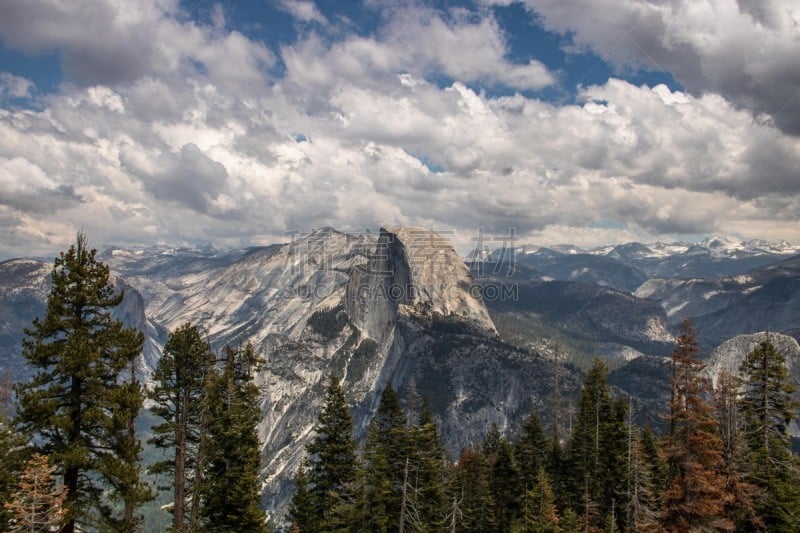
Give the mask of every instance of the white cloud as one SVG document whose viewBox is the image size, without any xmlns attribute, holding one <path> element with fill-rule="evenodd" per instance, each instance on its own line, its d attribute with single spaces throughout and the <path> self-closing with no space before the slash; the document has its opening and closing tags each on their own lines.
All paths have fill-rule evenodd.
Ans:
<svg viewBox="0 0 800 533">
<path fill-rule="evenodd" d="M 291 14 L 294 18 L 302 22 L 314 22 L 325 25 L 327 24 L 327 20 L 317 7 L 313 1 L 307 0 L 281 0 L 279 3 L 280 7 Z"/>
<path fill-rule="evenodd" d="M 525 0 L 526 4 L 538 13 L 547 29 L 570 34 L 576 44 L 590 48 L 620 68 L 642 65 L 648 68 L 670 72 L 694 94 L 717 92 L 738 106 L 771 116 L 782 129 L 793 134 L 800 134 L 800 62 L 797 51 L 800 40 L 800 4 L 794 0 L 623 0 L 578 0 L 567 2 L 559 0 Z"/>
<path fill-rule="evenodd" d="M 689 233 L 715 232 L 800 241 L 800 185 L 795 176 L 800 164 L 800 142 L 715 94 L 691 95 L 659 87 L 636 86 L 618 79 L 583 89 L 576 105 L 557 105 L 523 94 L 494 98 L 465 82 L 499 83 L 522 67 L 506 62 L 503 38 L 492 19 L 468 20 L 403 10 L 374 37 L 346 36 L 333 43 L 312 35 L 282 49 L 287 77 L 265 84 L 259 66 L 269 59 L 269 51 L 238 33 L 226 31 L 221 16 L 213 27 L 201 27 L 178 17 L 175 4 L 153 3 L 140 8 L 144 13 L 119 14 L 125 24 L 144 19 L 158 51 L 140 75 L 101 82 L 63 85 L 60 92 L 42 98 L 41 109 L 0 109 L 0 255 L 51 254 L 70 242 L 78 228 L 86 229 L 94 243 L 213 242 L 221 246 L 263 243 L 287 231 L 328 225 L 357 230 L 385 224 L 412 224 L 453 230 L 469 236 L 479 227 L 496 236 L 516 227 L 521 237 L 546 242 L 606 242 Z M 80 37 L 40 36 L 40 40 L 74 50 Z M 458 80 L 446 89 L 424 79 L 441 70 Z M 548 84 L 547 75 L 534 74 L 520 85 Z M 58 6 L 47 4 L 43 17 L 49 22 Z M 175 38 L 164 43 L 166 27 L 175 29 Z M 427 31 L 442 50 L 426 45 Z M 206 68 L 194 68 L 190 61 L 201 61 Z M 463 39 L 463 50 L 449 41 Z"/>
<path fill-rule="evenodd" d="M 6 72 L 0 72 L 0 98 L 10 97 L 13 98 L 25 98 L 31 96 L 35 88 L 35 84 L 31 81 L 25 78 Z"/>
<path fill-rule="evenodd" d="M 162 0 L 132 3 L 122 0 L 81 0 L 70 2 L 51 0 L 32 2 L 24 0 L 8 0 L 0 4 L 0 36 L 9 45 L 30 53 L 40 53 L 54 50 L 59 53 L 64 71 L 70 81 L 82 85 L 127 83 L 145 77 L 167 78 L 200 70 L 205 71 L 219 83 L 229 84 L 239 90 L 265 81 L 264 69 L 274 63 L 275 57 L 262 43 L 250 41 L 237 32 L 214 26 L 204 26 L 185 20 L 177 0 Z"/>
<path fill-rule="evenodd" d="M 505 85 L 518 90 L 537 90 L 555 83 L 555 78 L 542 63 L 532 60 L 525 64 L 513 64 L 506 59 L 506 46 L 501 30 L 492 18 L 484 18 L 477 22 L 470 20 L 446 20 L 438 13 L 431 10 L 410 8 L 392 11 L 390 23 L 375 37 L 352 36 L 328 46 L 317 34 L 312 34 L 302 41 L 282 49 L 282 56 L 287 68 L 287 80 L 306 88 L 329 88 L 344 80 L 355 83 L 372 84 L 404 73 L 422 79 L 434 73 L 443 74 L 461 82 L 479 82 L 491 85 Z"/>
</svg>

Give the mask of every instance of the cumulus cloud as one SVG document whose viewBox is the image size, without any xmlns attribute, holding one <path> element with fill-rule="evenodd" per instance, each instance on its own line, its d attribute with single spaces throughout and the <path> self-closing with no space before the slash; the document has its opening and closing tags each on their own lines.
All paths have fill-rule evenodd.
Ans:
<svg viewBox="0 0 800 533">
<path fill-rule="evenodd" d="M 590 48 L 619 68 L 643 66 L 672 73 L 695 96 L 707 92 L 718 93 L 742 108 L 769 115 L 782 130 L 796 135 L 800 134 L 800 56 L 796 53 L 800 36 L 800 4 L 793 0 L 711 0 L 700 2 L 689 0 L 624 0 L 581 0 L 566 2 L 558 0 L 524 0 L 540 17 L 546 28 L 563 33 L 569 33 L 576 44 Z"/>
<path fill-rule="evenodd" d="M 313 1 L 307 0 L 281 0 L 278 5 L 284 10 L 288 12 L 296 19 L 302 22 L 315 22 L 323 25 L 327 24 L 327 20 L 317 7 Z"/>
<path fill-rule="evenodd" d="M 176 4 L 168 1 L 129 5 L 130 14 L 106 0 L 97 18 L 127 28 L 142 27 L 119 39 L 153 43 L 154 52 L 143 61 L 141 75 L 116 78 L 96 63 L 97 76 L 85 76 L 82 83 L 66 83 L 36 109 L 0 109 L 0 255 L 50 254 L 69 243 L 78 227 L 87 230 L 95 243 L 212 242 L 221 246 L 243 246 L 284 238 L 284 232 L 328 225 L 357 230 L 385 224 L 410 224 L 457 231 L 452 237 L 466 249 L 477 227 L 493 235 L 505 235 L 513 226 L 521 239 L 584 244 L 714 232 L 800 241 L 799 141 L 720 94 L 673 91 L 664 86 L 640 86 L 618 79 L 581 89 L 574 104 L 564 105 L 546 101 L 527 91 L 498 97 L 480 88 L 494 84 L 531 90 L 554 82 L 544 66 L 509 63 L 502 33 L 491 16 L 469 18 L 417 8 L 400 8 L 371 36 L 346 35 L 334 40 L 310 33 L 279 50 L 287 69 L 284 77 L 267 81 L 261 69 L 273 54 L 261 44 L 226 28 L 221 14 L 209 28 L 185 20 Z M 27 50 L 80 51 L 84 39 L 74 33 L 32 36 L 16 35 L 0 16 L 3 39 Z M 17 7 L 53 26 L 65 7 L 55 2 Z M 445 84 L 431 79 L 443 73 L 455 81 Z M 170 27 L 176 39 L 164 37 Z"/>
<path fill-rule="evenodd" d="M 483 18 L 477 21 L 461 17 L 447 19 L 433 10 L 417 8 L 392 10 L 388 25 L 375 37 L 351 36 L 331 45 L 315 33 L 300 42 L 283 48 L 282 56 L 287 68 L 287 80 L 306 88 L 321 88 L 333 86 L 343 80 L 369 85 L 401 73 L 409 73 L 421 78 L 435 74 L 442 74 L 463 82 L 481 82 L 491 85 L 502 84 L 518 90 L 537 90 L 555 83 L 555 78 L 541 62 L 532 59 L 521 65 L 506 60 L 507 47 L 501 30 L 492 18 Z"/>
<path fill-rule="evenodd" d="M 263 43 L 248 40 L 239 32 L 213 26 L 203 26 L 191 21 L 185 21 L 177 0 L 160 0 L 132 5 L 124 0 L 81 0 L 73 2 L 11 0 L 0 3 L 0 36 L 6 44 L 29 53 L 58 52 L 64 70 L 70 81 L 82 85 L 126 83 L 147 76 L 170 77 L 202 68 L 219 83 L 229 83 L 240 89 L 247 85 L 264 81 L 264 69 L 274 63 L 275 58 Z"/>
<path fill-rule="evenodd" d="M 6 72 L 0 72 L 0 98 L 4 98 L 8 97 L 15 98 L 25 98 L 31 96 L 36 85 L 31 81 L 25 78 Z"/>
</svg>

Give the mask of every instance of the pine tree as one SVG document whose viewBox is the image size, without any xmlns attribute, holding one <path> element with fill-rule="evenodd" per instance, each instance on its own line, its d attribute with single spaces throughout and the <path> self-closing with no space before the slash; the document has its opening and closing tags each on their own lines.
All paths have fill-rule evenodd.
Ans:
<svg viewBox="0 0 800 533">
<path fill-rule="evenodd" d="M 669 429 L 664 444 L 664 450 L 669 470 L 667 488 L 663 497 L 662 527 L 668 532 L 682 532 L 697 528 L 731 530 L 734 524 L 728 515 L 728 506 L 733 498 L 727 490 L 721 439 L 718 432 L 718 425 L 713 413 L 714 409 L 705 399 L 710 392 L 710 384 L 703 372 L 705 365 L 701 360 L 699 346 L 694 328 L 689 320 L 685 320 L 672 355 L 673 371 L 670 410 L 667 420 Z"/>
<path fill-rule="evenodd" d="M 319 518 L 321 531 L 330 527 L 329 521 L 335 521 L 335 507 L 342 502 L 346 502 L 351 498 L 357 471 L 352 419 L 339 378 L 332 374 L 328 388 L 324 404 L 315 427 L 315 436 L 307 447 L 309 467 L 309 489 L 315 515 Z"/>
<path fill-rule="evenodd" d="M 658 522 L 659 504 L 657 497 L 657 490 L 654 475 L 656 465 L 651 464 L 652 459 L 643 447 L 644 432 L 632 436 L 630 447 L 629 470 L 629 478 L 630 486 L 626 510 L 628 531 L 632 533 L 645 533 L 656 532 L 660 530 L 660 526 Z"/>
<path fill-rule="evenodd" d="M 101 463 L 113 489 L 110 493 L 111 502 L 122 505 L 123 511 L 121 516 L 106 515 L 106 520 L 111 530 L 123 532 L 131 532 L 137 529 L 142 517 L 136 516 L 136 508 L 153 499 L 153 494 L 150 486 L 140 479 L 140 463 L 142 446 L 136 432 L 135 421 L 144 400 L 145 393 L 136 375 L 136 360 L 131 360 L 129 367 L 129 378 L 110 391 L 111 404 L 117 406 L 112 412 L 108 444 L 109 449 L 114 450 L 114 454 L 105 456 Z"/>
<path fill-rule="evenodd" d="M 790 454 L 788 426 L 796 417 L 798 404 L 793 398 L 795 388 L 790 379 L 783 356 L 769 340 L 763 342 L 747 355 L 740 368 L 743 383 L 740 407 L 747 451 L 750 480 L 761 489 L 763 495 L 755 501 L 757 510 L 768 531 L 796 531 L 800 525 L 800 478 L 796 459 Z"/>
<path fill-rule="evenodd" d="M 55 260 L 45 317 L 35 319 L 23 342 L 23 354 L 29 365 L 38 371 L 32 380 L 17 386 L 18 407 L 17 420 L 20 428 L 33 434 L 36 442 L 49 456 L 62 475 L 67 492 L 67 518 L 62 531 L 72 533 L 77 526 L 101 526 L 117 530 L 132 527 L 127 516 L 118 517 L 112 504 L 113 500 L 127 501 L 138 500 L 144 487 L 138 480 L 138 450 L 131 448 L 129 421 L 139 412 L 142 398 L 138 384 L 127 383 L 123 372 L 141 352 L 144 335 L 111 318 L 111 310 L 122 302 L 123 295 L 111 285 L 108 267 L 96 259 L 96 251 L 88 249 L 85 235 L 78 234 L 76 243 Z"/>
<path fill-rule="evenodd" d="M 522 533 L 559 533 L 561 530 L 559 526 L 559 520 L 552 490 L 549 479 L 544 468 L 540 467 L 537 472 L 536 482 L 534 486 L 526 492 L 523 504 L 522 518 L 517 523 L 513 530 Z"/>
<path fill-rule="evenodd" d="M 27 463 L 19 481 L 17 490 L 3 506 L 11 516 L 9 527 L 2 529 L 6 531 L 35 532 L 49 532 L 58 530 L 64 521 L 65 513 L 64 505 L 67 495 L 64 485 L 57 488 L 53 477 L 56 467 L 50 464 L 47 456 L 37 453 L 32 456 Z"/>
<path fill-rule="evenodd" d="M 448 491 L 449 498 L 459 502 L 459 508 L 461 516 L 459 531 L 468 531 L 480 533 L 495 531 L 492 527 L 490 518 L 488 470 L 485 457 L 479 448 L 472 448 L 463 450 L 456 465 Z"/>
<path fill-rule="evenodd" d="M 519 476 L 513 458 L 511 446 L 503 436 L 492 454 L 486 456 L 490 471 L 489 476 L 490 502 L 493 512 L 492 523 L 496 531 L 508 531 L 520 512 L 520 496 L 522 492 L 519 485 Z"/>
<path fill-rule="evenodd" d="M 266 516 L 260 505 L 260 489 L 259 476 L 261 457 L 257 426 L 261 418 L 258 389 L 253 382 L 253 372 L 258 362 L 252 346 L 248 344 L 244 349 L 225 348 L 225 360 L 223 370 L 209 379 L 208 405 L 209 415 L 207 453 L 207 461 L 202 484 L 202 500 L 201 513 L 208 527 L 216 531 L 245 531 L 254 532 L 265 531 Z"/>
<path fill-rule="evenodd" d="M 392 385 L 388 384 L 382 393 L 378 409 L 370 424 L 363 452 L 363 461 L 365 490 L 363 491 L 366 523 L 366 528 L 371 531 L 396 530 L 399 521 L 402 486 L 406 459 L 411 456 L 409 432 L 406 427 L 406 416 Z"/>
<path fill-rule="evenodd" d="M 569 497 L 569 492 L 566 487 L 568 482 L 568 467 L 558 435 L 554 433 L 551 437 L 547 451 L 546 460 L 544 465 L 553 489 L 556 503 L 558 508 L 564 510 L 570 509 L 571 503 Z"/>
<path fill-rule="evenodd" d="M 573 509 L 569 508 L 564 513 L 562 518 L 560 519 L 559 524 L 561 533 L 579 533 L 583 530 L 580 525 L 580 520 L 576 513 Z"/>
<path fill-rule="evenodd" d="M 17 483 L 24 467 L 28 453 L 27 441 L 26 436 L 14 429 L 12 408 L 13 386 L 10 373 L 7 369 L 0 378 L 0 502 L 8 502 L 17 488 Z M 7 531 L 10 527 L 11 513 L 0 504 L 0 531 Z"/>
<path fill-rule="evenodd" d="M 412 426 L 410 434 L 411 460 L 415 477 L 415 502 L 421 525 L 424 530 L 434 530 L 444 520 L 445 490 L 445 457 L 444 450 L 430 404 L 427 397 L 423 397 L 422 407 L 418 424 Z"/>
<path fill-rule="evenodd" d="M 288 511 L 288 516 L 292 524 L 292 531 L 305 532 L 311 532 L 319 530 L 313 506 L 312 496 L 309 489 L 308 468 L 308 464 L 306 460 L 299 467 L 294 479 L 295 489 Z"/>
<path fill-rule="evenodd" d="M 536 485 L 540 469 L 546 465 L 549 442 L 543 431 L 540 418 L 535 411 L 530 411 L 514 443 L 513 450 L 514 457 L 520 476 L 520 485 L 526 492 Z"/>
<path fill-rule="evenodd" d="M 740 387 L 739 380 L 726 369 L 719 373 L 714 394 L 716 415 L 723 447 L 723 457 L 728 489 L 733 498 L 729 506 L 729 514 L 735 522 L 738 530 L 757 531 L 763 528 L 763 524 L 756 511 L 753 500 L 756 493 L 756 486 L 747 481 L 746 463 L 744 442 L 742 438 L 738 402 Z"/>
<path fill-rule="evenodd" d="M 621 400 L 612 401 L 607 380 L 608 369 L 603 361 L 597 358 L 587 373 L 582 390 L 576 424 L 568 444 L 566 461 L 568 465 L 567 498 L 569 505 L 579 512 L 586 527 L 600 527 L 604 517 L 611 513 L 612 504 L 617 512 L 624 509 L 624 504 L 619 503 L 627 488 L 626 472 L 627 432 L 625 420 L 627 416 L 627 405 Z"/>
<path fill-rule="evenodd" d="M 148 397 L 154 402 L 150 410 L 165 421 L 153 428 L 153 437 L 147 442 L 168 452 L 170 457 L 149 467 L 152 473 L 169 476 L 169 486 L 173 491 L 173 516 L 172 531 L 176 533 L 188 530 L 189 513 L 185 513 L 185 504 L 188 497 L 199 488 L 194 486 L 192 473 L 203 465 L 198 465 L 198 457 L 203 409 L 207 405 L 204 400 L 207 378 L 211 375 L 214 362 L 214 356 L 207 341 L 202 338 L 196 326 L 187 323 L 174 331 L 165 345 L 162 356 L 152 377 L 153 385 Z"/>
</svg>

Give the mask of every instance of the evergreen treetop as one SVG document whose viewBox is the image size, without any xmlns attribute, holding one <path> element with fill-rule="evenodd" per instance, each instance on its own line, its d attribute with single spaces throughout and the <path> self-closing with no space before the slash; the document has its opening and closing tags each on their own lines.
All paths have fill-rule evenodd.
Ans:
<svg viewBox="0 0 800 533">
<path fill-rule="evenodd" d="M 143 335 L 112 318 L 111 311 L 122 302 L 123 293 L 117 291 L 111 281 L 108 267 L 96 259 L 96 250 L 88 248 L 85 235 L 79 233 L 75 243 L 55 260 L 44 318 L 35 319 L 23 342 L 23 354 L 28 364 L 38 372 L 30 381 L 17 386 L 18 409 L 17 422 L 20 429 L 33 435 L 39 449 L 48 454 L 62 476 L 67 492 L 67 519 L 63 531 L 70 533 L 79 525 L 129 531 L 135 526 L 135 518 L 128 512 L 120 517 L 111 504 L 115 499 L 131 504 L 147 498 L 147 489 L 139 482 L 138 457 L 140 452 L 138 442 L 131 438 L 132 421 L 140 409 L 143 397 L 140 385 L 122 373 L 127 368 L 131 368 L 142 349 Z"/>
</svg>

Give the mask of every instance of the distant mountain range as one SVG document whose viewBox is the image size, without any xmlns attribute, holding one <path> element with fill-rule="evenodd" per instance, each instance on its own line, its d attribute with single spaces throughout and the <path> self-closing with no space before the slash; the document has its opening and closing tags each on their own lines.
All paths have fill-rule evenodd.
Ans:
<svg viewBox="0 0 800 533">
<path fill-rule="evenodd" d="M 695 319 L 706 354 L 731 337 L 767 330 L 797 338 L 800 328 L 800 249 L 783 243 L 737 242 L 715 237 L 697 244 L 630 244 L 584 251 L 571 245 L 546 248 L 526 246 L 475 254 L 465 263 L 446 240 L 431 230 L 416 228 L 384 228 L 378 234 L 352 235 L 325 228 L 278 245 L 227 251 L 156 246 L 136 249 L 108 248 L 100 254 L 127 295 L 115 315 L 147 335 L 142 370 L 146 377 L 153 370 L 169 332 L 188 321 L 199 325 L 215 348 L 251 342 L 268 360 L 257 381 L 264 392 L 262 434 L 264 446 L 266 494 L 272 510 L 281 513 L 291 489 L 289 478 L 301 458 L 322 399 L 325 379 L 333 371 L 343 377 L 359 434 L 363 434 L 384 386 L 391 381 L 405 398 L 410 389 L 429 396 L 450 454 L 478 440 L 492 423 L 509 430 L 533 407 L 550 420 L 555 386 L 565 406 L 574 401 L 580 387 L 580 370 L 596 355 L 608 360 L 613 384 L 639 402 L 636 417 L 658 423 L 661 395 L 667 386 L 663 365 L 672 348 L 676 324 L 686 315 Z M 24 327 L 43 313 L 52 262 L 16 258 L 0 263 L 0 368 L 10 368 L 17 380 L 30 375 L 20 355 Z"/>
</svg>

